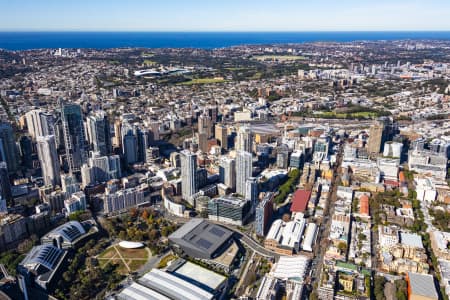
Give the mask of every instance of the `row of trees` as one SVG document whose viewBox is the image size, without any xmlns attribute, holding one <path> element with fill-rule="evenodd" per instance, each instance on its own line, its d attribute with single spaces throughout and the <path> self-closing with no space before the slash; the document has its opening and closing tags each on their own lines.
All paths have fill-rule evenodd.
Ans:
<svg viewBox="0 0 450 300">
<path fill-rule="evenodd" d="M 301 172 L 297 169 L 292 169 L 288 174 L 288 178 L 286 182 L 279 187 L 277 196 L 274 198 L 274 202 L 278 204 L 284 202 L 289 193 L 293 192 L 298 181 L 300 177 Z"/>
</svg>

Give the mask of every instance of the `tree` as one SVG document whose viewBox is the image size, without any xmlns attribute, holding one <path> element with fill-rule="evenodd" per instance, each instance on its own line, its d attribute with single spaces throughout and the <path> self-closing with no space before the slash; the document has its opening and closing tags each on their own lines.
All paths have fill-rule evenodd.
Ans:
<svg viewBox="0 0 450 300">
<path fill-rule="evenodd" d="M 405 280 L 401 279 L 395 281 L 396 291 L 396 299 L 401 300 L 407 300 L 407 285 Z"/>
<path fill-rule="evenodd" d="M 137 208 L 133 207 L 131 209 L 130 207 L 129 213 L 130 217 L 134 219 L 135 218 L 138 216 L 138 212 Z"/>
<path fill-rule="evenodd" d="M 337 246 L 337 247 L 341 253 L 345 253 L 347 249 L 347 245 L 346 243 L 341 241 Z"/>
<path fill-rule="evenodd" d="M 384 291 L 384 287 L 386 283 L 386 279 L 382 276 L 375 276 L 374 285 L 374 291 L 375 299 L 378 300 L 384 300 L 385 298 Z"/>
<path fill-rule="evenodd" d="M 144 220 L 148 220 L 149 216 L 149 214 L 147 210 L 144 210 L 142 213 L 141 218 Z"/>
<path fill-rule="evenodd" d="M 122 240 L 126 240 L 127 239 L 127 235 L 125 231 L 123 230 L 121 230 L 118 235 L 118 238 Z"/>
<path fill-rule="evenodd" d="M 284 215 L 283 213 L 282 220 L 285 222 L 289 222 L 291 218 L 291 215 L 289 213 L 285 213 Z"/>
</svg>

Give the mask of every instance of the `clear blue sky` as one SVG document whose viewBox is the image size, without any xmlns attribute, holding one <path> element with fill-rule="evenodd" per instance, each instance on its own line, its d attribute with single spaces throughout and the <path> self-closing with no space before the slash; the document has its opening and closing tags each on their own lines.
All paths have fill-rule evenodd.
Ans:
<svg viewBox="0 0 450 300">
<path fill-rule="evenodd" d="M 177 31 L 275 31 L 342 30 L 450 30 L 450 0 L 274 0 L 270 1 L 266 0 L 0 0 L 0 31 L 27 30 L 50 30 L 59 31 L 70 30 Z"/>
</svg>

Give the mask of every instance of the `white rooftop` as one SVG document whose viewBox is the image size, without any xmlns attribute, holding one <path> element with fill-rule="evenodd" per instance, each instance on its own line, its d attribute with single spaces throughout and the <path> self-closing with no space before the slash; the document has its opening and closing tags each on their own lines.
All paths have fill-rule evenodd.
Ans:
<svg viewBox="0 0 450 300">
<path fill-rule="evenodd" d="M 226 277 L 217 273 L 211 271 L 190 262 L 186 262 L 179 268 L 173 273 L 178 274 L 184 276 L 182 277 L 190 278 L 207 286 L 214 290 L 220 286 L 226 279 Z"/>
<path fill-rule="evenodd" d="M 171 299 L 158 292 L 143 286 L 137 283 L 132 283 L 129 287 L 125 288 L 117 297 L 118 299 L 135 300 L 169 300 Z"/>
<path fill-rule="evenodd" d="M 420 236 L 416 234 L 412 233 L 400 232 L 400 240 L 402 244 L 410 247 L 423 248 L 422 240 Z"/>
<path fill-rule="evenodd" d="M 284 280 L 290 279 L 302 282 L 305 276 L 309 263 L 309 258 L 302 255 L 296 256 L 281 256 L 278 262 L 274 265 L 274 269 L 272 271 L 272 275 L 277 278 Z"/>
</svg>

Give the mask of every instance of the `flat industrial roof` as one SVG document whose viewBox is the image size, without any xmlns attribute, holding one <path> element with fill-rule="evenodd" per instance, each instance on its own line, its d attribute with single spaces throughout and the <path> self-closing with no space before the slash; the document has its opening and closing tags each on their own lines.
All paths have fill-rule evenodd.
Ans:
<svg viewBox="0 0 450 300">
<path fill-rule="evenodd" d="M 423 248 L 424 248 L 421 237 L 418 235 L 413 233 L 401 232 L 400 233 L 400 242 L 405 245 L 410 247 Z"/>
<path fill-rule="evenodd" d="M 129 287 L 125 288 L 121 293 L 117 295 L 118 299 L 131 300 L 171 300 L 171 299 L 158 292 L 141 285 L 137 283 L 132 283 Z"/>
<path fill-rule="evenodd" d="M 309 258 L 302 255 L 296 256 L 281 256 L 279 260 L 276 264 L 272 273 L 274 277 L 281 279 L 293 279 L 302 282 L 304 279 L 305 275 L 309 262 Z"/>
<path fill-rule="evenodd" d="M 411 294 L 418 295 L 426 297 L 433 299 L 439 299 L 439 298 L 434 281 L 433 276 L 428 274 L 422 274 L 409 272 L 408 275 L 411 290 Z"/>
<path fill-rule="evenodd" d="M 233 232 L 223 227 L 207 221 L 203 219 L 196 218 L 191 220 L 169 236 L 169 240 L 179 245 L 179 246 L 194 249 L 199 253 L 204 253 L 206 258 L 211 258 L 214 253 L 227 241 L 233 236 Z"/>
<path fill-rule="evenodd" d="M 224 276 L 204 268 L 190 262 L 185 262 L 180 268 L 176 269 L 173 273 L 179 275 L 187 279 L 192 279 L 195 281 L 207 286 L 213 290 L 217 289 L 227 278 Z"/>
<path fill-rule="evenodd" d="M 203 289 L 197 286 L 170 273 L 162 271 L 157 269 L 154 269 L 139 279 L 139 283 L 166 296 L 171 299 L 182 300 L 208 300 L 213 299 L 214 295 Z"/>
</svg>

